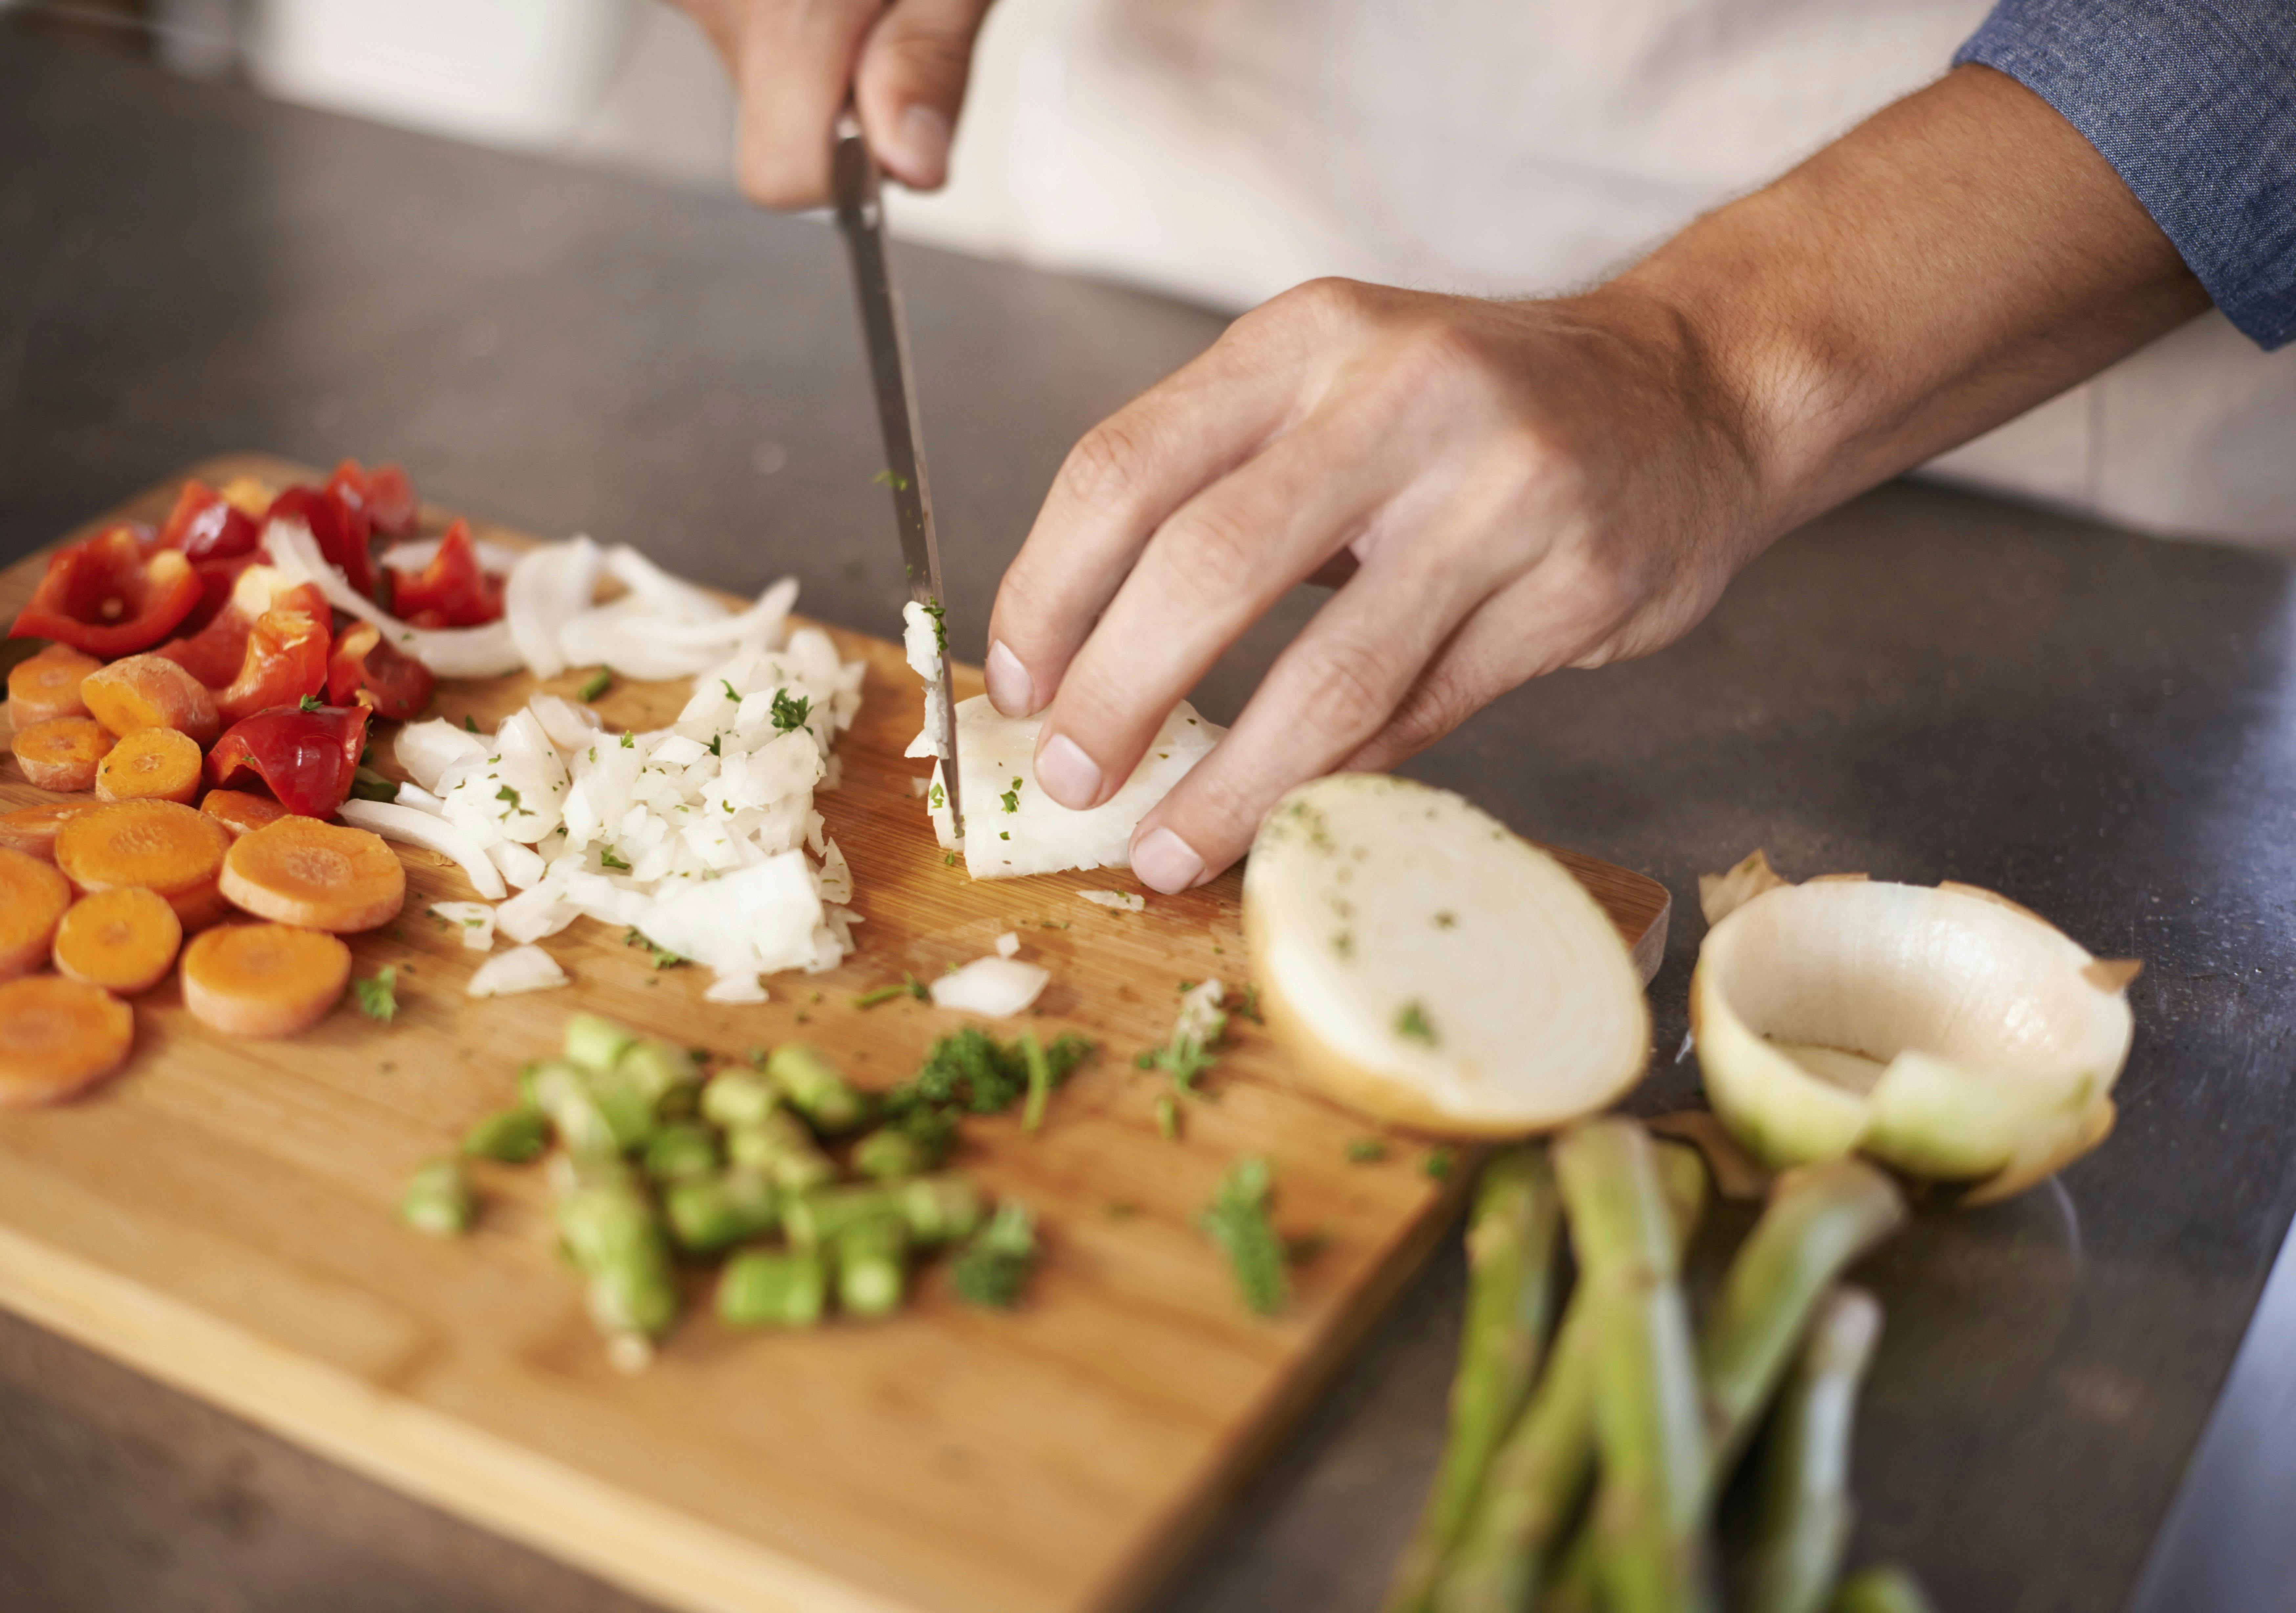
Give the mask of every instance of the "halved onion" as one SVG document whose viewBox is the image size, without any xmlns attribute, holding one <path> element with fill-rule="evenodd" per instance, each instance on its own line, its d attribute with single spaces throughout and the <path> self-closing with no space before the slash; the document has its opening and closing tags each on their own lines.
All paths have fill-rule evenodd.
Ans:
<svg viewBox="0 0 2296 1613">
<path fill-rule="evenodd" d="M 1342 774 L 1293 790 L 1263 821 L 1244 872 L 1244 929 L 1268 1022 L 1308 1075 L 1341 1100 L 1383 1118 L 1443 1134 L 1512 1134 L 1552 1128 L 1607 1106 L 1637 1080 L 1648 1061 L 1650 1027 L 1642 987 L 1624 939 L 1602 907 L 1562 865 L 1456 795 L 1402 779 Z"/>
<path fill-rule="evenodd" d="M 1990 892 L 1948 882 L 1934 888 L 1835 876 L 1795 886 L 1751 874 L 1748 862 L 1739 896 L 1705 938 L 1692 984 L 1691 1020 L 1710 1101 L 1734 1136 L 1774 1168 L 1862 1152 L 1917 1177 L 1980 1182 L 1970 1199 L 1980 1202 L 2030 1186 L 2102 1141 L 2112 1123 L 2110 1092 L 2128 1057 L 2134 1026 L 2124 990 L 2135 966 L 2101 962 L 2034 913 Z"/>
</svg>

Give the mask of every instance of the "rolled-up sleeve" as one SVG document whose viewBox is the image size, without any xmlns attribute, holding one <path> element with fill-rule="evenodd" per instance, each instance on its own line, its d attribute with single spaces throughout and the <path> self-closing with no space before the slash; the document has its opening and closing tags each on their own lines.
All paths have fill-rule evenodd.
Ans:
<svg viewBox="0 0 2296 1613">
<path fill-rule="evenodd" d="M 2296 340 L 2296 0 L 2003 0 L 1956 55 L 1956 63 L 1979 63 L 2013 77 L 2043 97 L 2110 161 L 2234 324 L 2267 350 Z"/>
</svg>

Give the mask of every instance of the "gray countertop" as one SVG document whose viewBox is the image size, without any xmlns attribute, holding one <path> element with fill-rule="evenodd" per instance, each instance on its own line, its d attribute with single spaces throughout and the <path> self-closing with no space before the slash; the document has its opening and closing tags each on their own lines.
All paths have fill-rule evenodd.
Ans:
<svg viewBox="0 0 2296 1613">
<path fill-rule="evenodd" d="M 1857 1554 L 1912 1563 L 1949 1610 L 2087 1613 L 2128 1602 L 2290 1224 L 2296 771 L 2289 570 L 2277 561 L 2143 538 L 1936 488 L 1893 485 L 1783 541 L 1680 646 L 1642 663 L 1551 678 L 1503 700 L 1412 766 L 1535 835 L 1651 872 L 1677 893 L 1675 932 L 1653 994 L 1661 1046 L 1679 1042 L 1699 921 L 1693 880 L 1760 845 L 1792 875 L 1836 870 L 1988 885 L 2051 916 L 2094 951 L 2145 958 L 2118 1134 L 2052 1187 L 1986 1213 L 1927 1216 L 1868 1268 L 1890 1318 L 1859 1431 Z M 638 542 L 682 571 L 738 589 L 794 571 L 815 615 L 890 633 L 900 602 L 870 405 L 836 242 L 820 225 L 594 172 L 471 150 L 267 103 L 0 30 L 0 558 L 12 559 L 196 457 L 237 448 L 403 460 L 429 495 L 534 530 Z M 369 1484 L 14 1320 L 0 1322 L 0 1601 L 37 1609 L 612 1609 L 624 1595 Z M 920 250 L 902 252 L 947 566 L 954 642 L 976 655 L 996 581 L 1066 446 L 1098 417 L 1210 341 L 1217 318 L 1144 295 Z M 1371 1609 L 1434 1458 L 1462 1290 L 1456 1247 L 1420 1278 L 1163 1598 L 1173 1611 Z M 2240 1561 L 2286 1547 L 2210 1536 L 2234 1517 L 2286 1518 L 2290 1489 L 2257 1511 L 2256 1418 L 2288 1405 L 2287 1350 L 2260 1339 L 2243 1360 L 2243 1412 L 2210 1434 L 2222 1472 L 2195 1479 L 2168 1557 L 2214 1565 L 2205 1596 L 2161 1564 L 2149 1606 L 2288 1606 L 2285 1574 L 2234 1600 Z M 1290 600 L 1216 671 L 1199 700 L 1226 718 L 1312 601 Z M 1636 1102 L 1672 1108 L 1696 1093 L 1694 1067 L 1661 1062 Z"/>
</svg>

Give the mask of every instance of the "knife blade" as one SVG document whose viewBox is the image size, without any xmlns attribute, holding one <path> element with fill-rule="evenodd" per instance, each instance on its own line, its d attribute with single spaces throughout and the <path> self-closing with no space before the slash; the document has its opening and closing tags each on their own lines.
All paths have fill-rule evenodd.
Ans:
<svg viewBox="0 0 2296 1613">
<path fill-rule="evenodd" d="M 887 461 L 883 479 L 891 492 L 910 597 L 933 612 L 939 624 L 944 602 L 928 475 L 922 442 L 905 318 L 884 237 L 881 172 L 853 116 L 849 111 L 838 123 L 833 151 L 833 187 L 839 227 L 849 252 Z M 939 635 L 938 678 L 926 698 L 937 706 L 939 721 L 929 712 L 927 727 L 939 731 L 939 754 L 952 828 L 961 848 L 964 834 L 954 715 L 952 673 L 944 629 Z"/>
</svg>

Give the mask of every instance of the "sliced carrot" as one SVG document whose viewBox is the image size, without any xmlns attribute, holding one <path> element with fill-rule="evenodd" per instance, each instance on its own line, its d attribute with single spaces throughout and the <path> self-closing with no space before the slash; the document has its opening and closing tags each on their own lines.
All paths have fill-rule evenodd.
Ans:
<svg viewBox="0 0 2296 1613">
<path fill-rule="evenodd" d="M 52 956 L 58 970 L 67 978 L 126 995 L 136 995 L 157 984 L 173 965 L 184 935 L 180 918 L 163 898 L 141 887 L 127 887 L 83 897 L 66 912 L 55 932 Z"/>
<path fill-rule="evenodd" d="M 234 839 L 290 815 L 288 809 L 271 797 L 250 790 L 234 789 L 216 789 L 209 790 L 201 802 L 201 811 L 221 821 Z"/>
<path fill-rule="evenodd" d="M 56 717 L 87 715 L 79 692 L 84 677 L 101 668 L 102 662 L 65 645 L 51 644 L 11 669 L 7 681 L 10 715 L 19 729 Z"/>
<path fill-rule="evenodd" d="M 215 695 L 184 667 L 162 656 L 149 653 L 126 657 L 86 675 L 81 685 L 81 697 L 92 716 L 117 736 L 149 727 L 167 727 L 182 731 L 203 746 L 213 742 L 222 729 Z"/>
<path fill-rule="evenodd" d="M 62 917 L 70 903 L 70 887 L 63 875 L 49 864 L 19 852 L 0 850 L 0 980 L 10 979 L 38 966 L 45 958 Z"/>
<path fill-rule="evenodd" d="M 197 743 L 184 733 L 169 727 L 139 729 L 121 737 L 99 765 L 94 792 L 103 801 L 157 798 L 189 805 L 197 797 L 203 777 L 203 757 Z"/>
<path fill-rule="evenodd" d="M 131 886 L 148 888 L 167 900 L 188 931 L 214 921 L 228 909 L 218 888 L 224 856 L 232 841 L 228 831 L 217 819 L 173 801 L 143 800 L 106 804 L 69 819 L 58 831 L 54 848 L 57 866 L 78 890 L 88 893 Z"/>
<path fill-rule="evenodd" d="M 263 919 L 340 933 L 370 930 L 398 915 L 405 900 L 405 867 L 386 842 L 371 831 L 291 815 L 241 837 L 228 850 L 221 878 L 221 892 L 235 905 Z"/>
<path fill-rule="evenodd" d="M 128 1006 L 100 987 L 44 974 L 0 984 L 0 1107 L 28 1107 L 67 1099 L 119 1068 L 133 1048 L 134 1016 Z"/>
<path fill-rule="evenodd" d="M 93 789 L 99 764 L 111 747 L 114 736 L 99 724 L 87 716 L 65 716 L 37 723 L 16 731 L 11 740 L 11 748 L 27 780 L 39 788 L 62 791 L 86 791 Z"/>
<path fill-rule="evenodd" d="M 54 839 L 62 823 L 102 804 L 91 799 L 84 798 L 37 805 L 0 813 L 0 847 L 53 862 Z"/>
<path fill-rule="evenodd" d="M 226 1035 L 250 1038 L 291 1036 L 323 1019 L 345 992 L 350 968 L 349 948 L 335 936 L 316 930 L 274 923 L 221 925 L 198 936 L 182 950 L 181 972 L 185 1004 L 195 1018 Z"/>
</svg>

